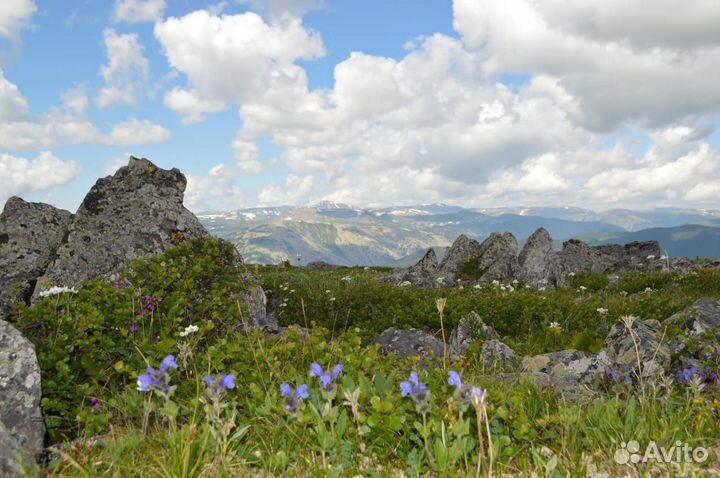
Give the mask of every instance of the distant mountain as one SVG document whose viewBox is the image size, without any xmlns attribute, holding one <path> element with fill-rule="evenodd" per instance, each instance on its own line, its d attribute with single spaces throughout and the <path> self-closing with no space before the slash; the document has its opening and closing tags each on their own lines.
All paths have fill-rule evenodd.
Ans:
<svg viewBox="0 0 720 478">
<path fill-rule="evenodd" d="M 447 248 L 460 233 L 481 241 L 493 232 L 512 232 L 520 244 L 539 227 L 546 227 L 558 245 L 568 238 L 579 237 L 595 241 L 607 239 L 619 242 L 626 232 L 642 224 L 673 224 L 678 221 L 696 222 L 711 226 L 720 226 L 720 212 L 669 208 L 647 211 L 615 210 L 598 213 L 584 209 L 568 207 L 533 207 L 472 209 L 442 204 L 415 205 L 386 208 L 359 208 L 340 203 L 323 202 L 307 207 L 256 207 L 227 212 L 207 212 L 196 215 L 210 232 L 234 242 L 248 262 L 275 263 L 287 259 L 296 264 L 298 254 L 303 265 L 314 260 L 343 265 L 405 265 L 416 256 L 420 258 L 429 247 Z M 707 237 L 702 234 L 700 243 Z"/>
<path fill-rule="evenodd" d="M 601 237 L 585 237 L 592 244 L 604 244 L 613 243 L 624 244 L 635 241 L 657 240 L 660 244 L 662 251 L 666 251 L 672 257 L 684 257 L 693 258 L 697 257 L 715 259 L 720 259 L 720 227 L 711 227 L 699 225 L 684 225 L 675 227 L 663 228 L 652 228 L 639 231 L 605 235 Z"/>
</svg>

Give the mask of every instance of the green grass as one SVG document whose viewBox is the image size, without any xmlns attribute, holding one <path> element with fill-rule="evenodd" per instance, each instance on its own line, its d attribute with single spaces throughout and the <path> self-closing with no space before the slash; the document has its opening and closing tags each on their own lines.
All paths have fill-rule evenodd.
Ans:
<svg viewBox="0 0 720 478">
<path fill-rule="evenodd" d="M 568 289 L 540 293 L 517 284 L 512 291 L 494 286 L 420 290 L 379 283 L 388 270 L 357 268 L 315 272 L 291 267 L 228 268 L 234 257 L 219 243 L 200 241 L 175 248 L 149 261 L 136 261 L 126 273 L 133 286 L 118 289 L 101 281 L 90 282 L 77 294 L 41 299 L 33 309 L 19 307 L 15 322 L 35 342 L 43 374 L 43 408 L 57 454 L 46 471 L 56 477 L 122 477 L 341 476 L 477 476 L 486 476 L 490 470 L 488 442 L 478 445 L 484 426 L 447 383 L 447 371 L 438 364 L 422 368 L 417 360 L 383 356 L 370 342 L 388 326 L 440 329 L 435 300 L 447 297 L 444 313 L 446 331 L 473 309 L 519 353 L 534 354 L 574 347 L 596 351 L 610 328 L 624 314 L 661 321 L 702 297 L 720 298 L 720 272 L 703 271 L 690 274 L 629 274 L 612 287 L 603 275 L 577 275 Z M 482 387 L 488 393 L 482 409 L 487 415 L 493 454 L 493 476 L 577 477 L 595 471 L 622 477 L 632 469 L 617 465 L 612 458 L 621 443 L 636 439 L 643 447 L 651 441 L 669 447 L 677 441 L 711 449 L 712 456 L 696 476 L 705 476 L 720 463 L 720 396 L 716 388 L 702 392 L 682 384 L 647 384 L 643 391 L 608 385 L 606 396 L 584 404 L 563 401 L 550 389 L 539 389 L 531 383 L 508 384 L 478 360 L 479 346 L 473 345 L 461 362 L 449 363 L 447 368 L 460 372 L 464 382 Z M 285 337 L 265 338 L 258 329 L 246 336 L 239 324 L 246 312 L 237 302 L 244 288 L 240 276 L 253 272 L 270 296 L 280 323 L 314 327 L 310 338 L 292 331 Z M 169 354 L 175 354 L 180 367 L 169 374 L 174 391 L 169 401 L 136 391 L 136 378 Z M 426 416 L 410 398 L 401 398 L 400 385 L 415 370 L 431 391 Z M 236 375 L 236 388 L 227 392 L 216 410 L 201 378 L 222 373 Z M 327 368 L 341 362 L 345 369 L 332 393 L 325 392 L 307 373 L 313 361 Z M 296 414 L 286 411 L 280 384 L 309 384 L 309 398 L 301 402 Z M 165 298 L 151 315 L 140 315 L 145 295 Z M 679 476 L 647 464 L 638 469 L 648 476 Z M 558 322 L 563 328 L 562 336 L 548 335 L 549 322 Z M 190 323 L 201 329 L 187 338 L 178 335 Z M 92 396 L 101 400 L 98 410 L 91 407 Z M 139 325 L 136 333 L 127 332 L 129 322 Z M 147 433 L 142 433 L 144 415 L 148 416 Z"/>
</svg>

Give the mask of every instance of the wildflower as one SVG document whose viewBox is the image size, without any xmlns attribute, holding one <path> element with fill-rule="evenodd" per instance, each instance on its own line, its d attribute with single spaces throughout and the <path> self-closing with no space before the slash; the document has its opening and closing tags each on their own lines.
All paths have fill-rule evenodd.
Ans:
<svg viewBox="0 0 720 478">
<path fill-rule="evenodd" d="M 326 290 L 325 292 L 329 294 L 331 293 L 331 290 Z"/>
<path fill-rule="evenodd" d="M 587 287 L 582 285 L 578 287 L 580 292 L 585 292 L 587 289 Z"/>
<path fill-rule="evenodd" d="M 203 380 L 208 386 L 211 393 L 214 398 L 219 398 L 225 394 L 227 390 L 235 388 L 235 375 L 220 375 L 217 380 L 213 380 L 213 378 L 207 375 Z"/>
<path fill-rule="evenodd" d="M 422 406 L 426 405 L 430 395 L 430 391 L 424 383 L 420 382 L 417 373 L 413 371 L 410 376 L 409 381 L 405 381 L 400 384 L 401 394 L 403 398 L 410 396 L 415 401 L 417 405 Z"/>
<path fill-rule="evenodd" d="M 342 277 L 341 280 L 342 281 L 347 283 L 352 282 L 352 277 L 348 276 L 344 276 L 346 277 Z"/>
<path fill-rule="evenodd" d="M 645 293 L 649 293 L 653 292 L 653 289 L 650 287 L 646 287 L 644 290 Z"/>
<path fill-rule="evenodd" d="M 182 338 L 187 336 L 195 333 L 199 331 L 199 327 L 193 324 L 192 324 L 188 326 L 179 334 Z"/>
<path fill-rule="evenodd" d="M 335 379 L 342 373 L 344 369 L 342 364 L 337 364 L 333 369 L 331 373 L 326 373 L 321 366 L 317 363 L 313 363 L 310 367 L 310 372 L 309 376 L 313 378 L 317 377 L 319 380 L 324 390 L 329 391 L 333 386 Z"/>
<path fill-rule="evenodd" d="M 132 334 L 134 335 L 135 334 L 139 331 L 139 327 L 138 327 L 136 322 L 133 320 L 128 326 L 128 331 Z"/>
<path fill-rule="evenodd" d="M 607 315 L 608 311 L 608 309 L 606 308 L 601 307 L 596 309 L 596 311 L 601 315 Z"/>
<path fill-rule="evenodd" d="M 92 396 L 90 400 L 90 403 L 92 410 L 98 410 L 100 407 L 101 409 L 101 404 L 100 400 L 96 397 Z"/>
<path fill-rule="evenodd" d="M 562 326 L 557 322 L 554 321 L 550 323 L 548 327 L 549 331 L 556 333 L 562 332 Z"/>
<path fill-rule="evenodd" d="M 696 366 L 678 372 L 678 381 L 681 383 L 687 383 L 697 374 L 698 370 Z"/>
<path fill-rule="evenodd" d="M 482 289 L 482 285 L 480 284 L 476 284 L 472 287 L 475 289 L 479 289 L 478 290 Z"/>
<path fill-rule="evenodd" d="M 409 281 L 404 281 L 399 284 L 399 287 L 406 287 L 411 285 L 411 282 Z"/>
<path fill-rule="evenodd" d="M 296 413 L 300 400 L 306 399 L 309 397 L 308 386 L 304 384 L 299 385 L 295 391 L 287 382 L 280 385 L 281 396 L 285 399 L 285 407 L 289 412 Z"/>
<path fill-rule="evenodd" d="M 651 255 L 653 254 L 647 256 L 647 260 L 650 261 L 655 259 L 655 255 Z"/>
<path fill-rule="evenodd" d="M 147 392 L 154 389 L 164 393 L 169 392 L 169 386 L 167 382 L 167 374 L 170 369 L 177 369 L 178 366 L 173 355 L 169 355 L 163 359 L 160 366 L 157 370 L 151 367 L 147 367 L 147 374 L 140 376 L 137 381 L 137 390 L 143 392 Z"/>
<path fill-rule="evenodd" d="M 576 275 L 575 272 L 570 272 L 566 275 L 569 277 L 574 277 Z"/>
<path fill-rule="evenodd" d="M 542 292 L 546 291 L 546 287 L 544 286 L 542 286 L 538 288 L 538 291 Z"/>
<path fill-rule="evenodd" d="M 141 311 L 141 315 L 144 316 L 157 310 L 159 303 L 163 301 L 163 297 L 154 298 L 151 296 L 144 296 L 146 303 L 145 308 Z"/>
<path fill-rule="evenodd" d="M 500 284 L 498 280 L 493 280 L 492 283 L 493 286 L 498 286 Z"/>
<path fill-rule="evenodd" d="M 123 277 L 119 274 L 116 274 L 112 277 L 115 281 L 115 289 L 124 289 L 129 287 L 133 285 L 132 284 L 128 279 Z"/>
<path fill-rule="evenodd" d="M 61 294 L 65 293 L 69 293 L 76 294 L 78 291 L 74 288 L 62 287 L 54 286 L 49 289 L 45 291 L 40 292 L 39 295 L 41 297 L 47 297 Z"/>
<path fill-rule="evenodd" d="M 465 404 L 469 404 L 478 407 L 484 404 L 486 394 L 485 391 L 478 387 L 468 385 L 468 387 L 462 383 L 460 376 L 457 372 L 451 370 L 448 373 L 448 384 L 456 388 L 459 394 L 460 401 Z"/>
</svg>

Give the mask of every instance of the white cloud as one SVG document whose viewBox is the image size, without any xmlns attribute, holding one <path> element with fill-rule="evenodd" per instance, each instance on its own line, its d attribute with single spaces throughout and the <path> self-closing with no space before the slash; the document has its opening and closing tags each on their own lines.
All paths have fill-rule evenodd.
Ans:
<svg viewBox="0 0 720 478">
<path fill-rule="evenodd" d="M 127 154 L 122 157 L 118 157 L 106 160 L 104 163 L 105 168 L 104 171 L 105 175 L 113 175 L 122 167 L 127 165 L 128 161 L 127 159 L 131 154 Z"/>
<path fill-rule="evenodd" d="M 61 98 L 64 108 L 72 114 L 78 117 L 85 117 L 89 104 L 89 100 L 86 91 L 86 87 L 83 85 L 78 85 L 67 90 L 61 94 Z"/>
<path fill-rule="evenodd" d="M 149 62 L 144 56 L 143 49 L 138 40 L 137 34 L 118 34 L 114 29 L 106 29 L 103 33 L 104 41 L 107 52 L 108 64 L 101 68 L 101 74 L 105 82 L 105 86 L 101 90 L 96 102 L 100 108 L 106 108 L 114 104 L 120 104 L 135 105 L 139 99 L 149 75 Z"/>
<path fill-rule="evenodd" d="M 27 116 L 30 111 L 28 103 L 16 85 L 10 82 L 5 78 L 2 70 L 0 68 L 0 122 L 19 119 Z"/>
<path fill-rule="evenodd" d="M 147 22 L 157 22 L 162 20 L 163 14 L 166 7 L 166 0 L 116 0 L 113 16 L 115 21 L 120 21 L 132 24 Z"/>
<path fill-rule="evenodd" d="M 0 4 L 0 36 L 9 40 L 15 43 L 19 42 L 19 32 L 26 26 L 29 19 L 38 9 L 33 0 L 3 0 Z"/>
<path fill-rule="evenodd" d="M 455 26 L 469 47 L 478 49 L 486 58 L 482 66 L 488 74 L 510 73 L 551 76 L 576 100 L 575 121 L 597 131 L 606 131 L 625 125 L 660 127 L 694 116 L 720 111 L 720 91 L 716 86 L 720 61 L 720 8 L 715 1 L 698 1 L 691 5 L 672 0 L 662 0 L 651 4 L 622 2 L 618 0 L 595 2 L 584 0 L 570 4 L 556 0 L 508 0 L 500 2 L 489 0 L 454 0 Z"/>
<path fill-rule="evenodd" d="M 204 100 L 198 97 L 196 93 L 177 87 L 165 94 L 164 101 L 165 106 L 176 113 L 181 115 L 183 124 L 192 124 L 202 122 L 206 120 L 206 114 L 219 112 L 227 109 L 227 105 L 224 101 Z"/>
<path fill-rule="evenodd" d="M 312 59 L 324 55 L 324 47 L 320 35 L 306 30 L 298 18 L 280 24 L 267 24 L 258 15 L 249 12 L 241 15 L 214 16 L 203 9 L 179 18 L 171 17 L 155 26 L 155 36 L 162 45 L 170 65 L 188 77 L 190 88 L 199 100 L 204 101 L 242 103 L 267 90 L 268 83 L 274 75 L 283 75 L 283 69 L 298 59 Z"/>
<path fill-rule="evenodd" d="M 289 204 L 304 204 L 309 202 L 309 199 L 314 191 L 315 181 L 313 175 L 299 176 L 290 174 L 286 179 L 286 183 L 284 188 L 274 184 L 262 189 L 258 194 L 258 203 L 261 205 L 273 206 Z"/>
<path fill-rule="evenodd" d="M 115 124 L 109 134 L 101 136 L 99 140 L 101 143 L 113 146 L 126 146 L 142 144 L 150 144 L 165 143 L 169 141 L 171 137 L 170 131 L 161 126 L 146 120 L 139 120 L 133 119 L 121 123 Z"/>
<path fill-rule="evenodd" d="M 63 161 L 47 150 L 32 159 L 28 159 L 4 154 L 0 154 L 0 203 L 4 201 L 11 196 L 42 191 L 66 184 L 79 173 L 80 168 L 76 163 Z"/>
<path fill-rule="evenodd" d="M 245 197 L 237 182 L 237 172 L 231 167 L 221 164 L 217 164 L 209 170 L 207 176 L 187 175 L 188 182 L 184 200 L 188 208 L 194 211 L 206 211 L 215 209 L 226 210 L 236 209 L 245 206 Z"/>
</svg>

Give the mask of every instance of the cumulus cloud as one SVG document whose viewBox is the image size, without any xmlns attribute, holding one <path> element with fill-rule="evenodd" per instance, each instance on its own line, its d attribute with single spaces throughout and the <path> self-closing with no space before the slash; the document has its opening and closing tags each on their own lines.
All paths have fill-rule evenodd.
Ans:
<svg viewBox="0 0 720 478">
<path fill-rule="evenodd" d="M 600 133 L 628 124 L 658 128 L 680 121 L 687 117 L 720 111 L 720 90 L 715 87 L 720 61 L 720 16 L 718 2 L 706 1 L 694 2 L 692 6 L 673 0 L 662 0 L 649 5 L 638 2 L 632 5 L 616 0 L 597 2 L 583 0 L 569 4 L 555 0 L 510 0 L 499 2 L 488 0 L 454 0 L 455 27 L 469 47 L 482 51 L 487 58 L 482 66 L 488 74 L 513 73 L 551 76 L 576 100 L 575 121 Z"/>
<path fill-rule="evenodd" d="M 196 211 L 206 211 L 215 209 L 226 210 L 239 208 L 245 206 L 245 197 L 237 183 L 238 176 L 235 169 L 224 164 L 217 164 L 211 168 L 206 176 L 187 175 L 188 182 L 185 194 L 185 202 L 190 209 Z"/>
<path fill-rule="evenodd" d="M 135 105 L 139 99 L 149 75 L 149 61 L 145 58 L 142 47 L 139 42 L 137 34 L 118 34 L 114 29 L 106 29 L 103 33 L 104 41 L 107 52 L 108 64 L 101 67 L 101 74 L 105 82 L 105 86 L 101 90 L 97 99 L 97 105 L 101 108 L 106 108 L 114 104 L 120 104 Z"/>
<path fill-rule="evenodd" d="M 15 120 L 27 116 L 30 111 L 28 103 L 17 86 L 9 81 L 5 78 L 2 70 L 0 68 L 0 122 Z"/>
<path fill-rule="evenodd" d="M 116 0 L 113 15 L 114 20 L 120 22 L 125 22 L 131 24 L 150 22 L 156 22 L 162 20 L 163 14 L 166 7 L 166 0 Z"/>
<path fill-rule="evenodd" d="M 205 100 L 199 97 L 196 92 L 176 87 L 165 94 L 164 103 L 167 108 L 182 116 L 182 123 L 186 125 L 198 123 L 205 121 L 207 113 L 214 113 L 222 111 L 227 108 L 227 104 L 223 101 L 211 100 Z"/>
<path fill-rule="evenodd" d="M 170 131 L 159 125 L 146 120 L 139 120 L 133 119 L 121 123 L 115 124 L 109 134 L 99 136 L 98 141 L 103 144 L 114 146 L 125 146 L 141 144 L 150 144 L 165 143 L 169 141 L 171 137 Z"/>
<path fill-rule="evenodd" d="M 0 154 L 0 204 L 13 195 L 19 195 L 47 190 L 67 183 L 79 173 L 80 167 L 73 161 L 63 161 L 47 150 L 32 159 L 17 157 L 6 154 Z"/>
<path fill-rule="evenodd" d="M 78 85 L 67 90 L 61 94 L 61 100 L 64 108 L 73 115 L 79 117 L 85 117 L 89 104 L 89 100 L 86 91 L 85 85 Z"/>
<path fill-rule="evenodd" d="M 274 206 L 290 204 L 306 204 L 314 191 L 315 180 L 312 175 L 300 176 L 290 174 L 287 176 L 284 188 L 274 184 L 262 189 L 258 194 L 258 204 L 265 206 Z"/>
<path fill-rule="evenodd" d="M 5 0 L 0 3 L 0 36 L 9 40 L 15 43 L 19 42 L 19 33 L 27 24 L 30 17 L 38 10 L 33 0 Z"/>
</svg>

